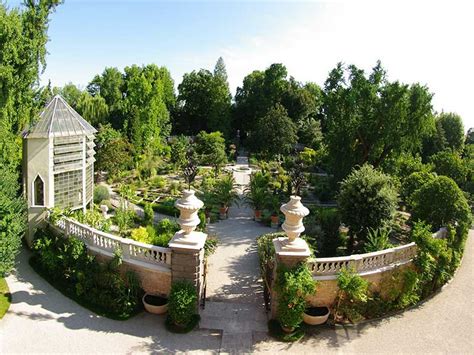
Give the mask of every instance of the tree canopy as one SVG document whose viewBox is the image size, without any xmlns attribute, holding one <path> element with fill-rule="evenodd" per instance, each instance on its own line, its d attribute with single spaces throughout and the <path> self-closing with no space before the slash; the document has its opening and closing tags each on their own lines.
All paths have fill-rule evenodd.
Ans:
<svg viewBox="0 0 474 355">
<path fill-rule="evenodd" d="M 324 87 L 323 122 L 327 131 L 326 138 L 333 171 L 337 179 L 341 179 L 349 173 L 353 166 L 360 164 L 369 163 L 377 167 L 387 158 L 396 153 L 413 152 L 421 148 L 422 139 L 429 130 L 432 122 L 431 105 L 432 95 L 425 86 L 418 84 L 409 85 L 398 82 L 389 82 L 386 77 L 386 73 L 379 61 L 368 77 L 363 70 L 358 68 L 354 65 L 344 66 L 341 62 L 331 71 Z"/>
</svg>

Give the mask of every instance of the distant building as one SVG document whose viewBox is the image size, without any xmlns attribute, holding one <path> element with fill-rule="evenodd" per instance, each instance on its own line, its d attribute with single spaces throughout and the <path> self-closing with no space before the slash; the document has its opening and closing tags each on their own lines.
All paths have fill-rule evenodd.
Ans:
<svg viewBox="0 0 474 355">
<path fill-rule="evenodd" d="M 24 189 L 28 204 L 28 225 L 27 242 L 31 243 L 35 228 L 45 218 L 46 209 L 56 207 L 63 209 L 85 209 L 93 198 L 94 156 L 94 135 L 97 131 L 73 109 L 66 102 L 61 96 L 56 95 L 45 108 L 36 124 L 24 135 L 23 146 L 23 179 Z"/>
</svg>

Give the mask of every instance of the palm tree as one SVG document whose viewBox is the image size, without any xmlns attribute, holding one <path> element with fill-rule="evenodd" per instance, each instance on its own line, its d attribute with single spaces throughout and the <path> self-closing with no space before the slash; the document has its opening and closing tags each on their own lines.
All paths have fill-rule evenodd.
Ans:
<svg viewBox="0 0 474 355">
<path fill-rule="evenodd" d="M 221 219 L 225 219 L 227 216 L 228 209 L 233 203 L 237 203 L 239 199 L 239 195 L 235 189 L 235 181 L 232 175 L 226 175 L 221 179 L 217 181 L 214 187 L 213 191 L 216 201 L 221 205 L 220 215 Z"/>
</svg>

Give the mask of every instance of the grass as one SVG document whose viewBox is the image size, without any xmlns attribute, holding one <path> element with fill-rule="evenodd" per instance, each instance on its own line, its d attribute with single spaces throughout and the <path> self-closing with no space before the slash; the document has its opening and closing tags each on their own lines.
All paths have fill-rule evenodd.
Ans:
<svg viewBox="0 0 474 355">
<path fill-rule="evenodd" d="M 0 278 L 0 318 L 1 320 L 8 310 L 11 302 L 11 294 L 10 294 L 8 286 L 5 279 L 4 278 Z"/>
</svg>

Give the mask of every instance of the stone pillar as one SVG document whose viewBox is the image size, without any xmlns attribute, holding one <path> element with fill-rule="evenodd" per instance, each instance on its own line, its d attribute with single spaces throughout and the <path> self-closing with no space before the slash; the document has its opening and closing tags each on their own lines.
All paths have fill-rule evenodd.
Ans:
<svg viewBox="0 0 474 355">
<path fill-rule="evenodd" d="M 195 191 L 191 190 L 184 190 L 182 198 L 176 201 L 175 205 L 180 211 L 180 215 L 178 222 L 181 228 L 173 237 L 168 246 L 172 249 L 171 272 L 171 281 L 182 280 L 187 280 L 194 284 L 198 293 L 198 299 L 200 300 L 203 289 L 204 265 L 204 246 L 207 236 L 205 233 L 195 231 L 195 228 L 199 225 L 200 221 L 198 214 L 199 209 L 203 207 L 203 202 L 195 196 Z"/>
<path fill-rule="evenodd" d="M 274 273 L 276 271 L 280 263 L 287 266 L 291 267 L 306 260 L 311 254 L 310 250 L 306 242 L 298 236 L 305 230 L 303 223 L 303 218 L 309 214 L 309 210 L 301 203 L 301 198 L 298 196 L 291 196 L 289 202 L 281 206 L 280 209 L 285 216 L 285 220 L 282 226 L 282 228 L 288 237 L 280 237 L 273 240 L 276 254 Z M 272 285 L 271 310 L 272 318 L 275 318 L 276 314 L 276 306 L 277 304 L 276 295 L 273 291 L 274 289 L 274 285 Z M 275 280 L 276 276 L 275 273 L 273 279 Z"/>
</svg>

